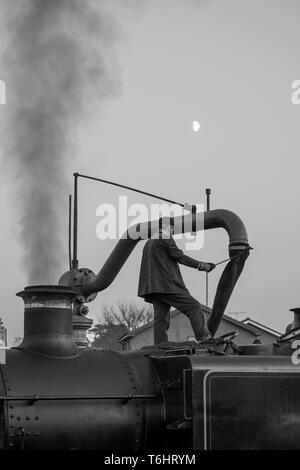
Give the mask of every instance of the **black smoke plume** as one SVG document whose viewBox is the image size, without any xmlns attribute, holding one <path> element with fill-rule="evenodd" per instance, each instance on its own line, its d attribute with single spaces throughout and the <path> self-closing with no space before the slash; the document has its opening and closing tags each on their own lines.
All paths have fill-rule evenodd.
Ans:
<svg viewBox="0 0 300 470">
<path fill-rule="evenodd" d="M 102 104 L 104 99 L 118 92 L 119 84 L 113 58 L 113 47 L 116 37 L 114 23 L 104 6 L 107 2 L 83 0 L 0 0 L 2 20 L 6 35 L 4 69 L 8 92 L 6 111 L 8 116 L 4 157 L 12 177 L 12 193 L 16 193 L 14 208 L 21 229 L 19 234 L 24 248 L 24 263 L 29 283 L 54 283 L 67 266 L 66 239 L 67 197 L 72 180 L 71 175 L 76 166 L 76 161 L 72 163 L 76 148 L 74 137 L 89 114 Z M 86 157 L 80 154 L 79 159 Z"/>
</svg>

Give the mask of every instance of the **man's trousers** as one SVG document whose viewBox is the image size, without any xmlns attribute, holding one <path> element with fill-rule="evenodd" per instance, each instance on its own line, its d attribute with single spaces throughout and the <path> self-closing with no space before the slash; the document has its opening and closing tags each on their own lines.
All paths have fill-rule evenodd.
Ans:
<svg viewBox="0 0 300 470">
<path fill-rule="evenodd" d="M 205 315 L 202 310 L 201 305 L 188 291 L 183 291 L 181 292 L 168 294 L 164 293 L 152 294 L 152 298 L 154 311 L 154 344 L 157 344 L 168 341 L 167 331 L 169 326 L 170 318 L 170 308 L 173 307 L 186 315 L 189 319 L 196 339 L 198 340 L 211 335 L 208 329 Z"/>
</svg>

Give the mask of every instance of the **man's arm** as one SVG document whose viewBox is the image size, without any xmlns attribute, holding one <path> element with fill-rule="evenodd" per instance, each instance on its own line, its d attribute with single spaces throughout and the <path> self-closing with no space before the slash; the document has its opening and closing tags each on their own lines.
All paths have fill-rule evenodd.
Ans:
<svg viewBox="0 0 300 470">
<path fill-rule="evenodd" d="M 207 263 L 199 261 L 184 254 L 182 250 L 178 248 L 174 240 L 172 239 L 163 239 L 161 240 L 164 244 L 170 257 L 174 260 L 183 265 L 197 269 L 201 271 L 205 271 L 210 272 L 215 266 L 211 263 Z"/>
</svg>

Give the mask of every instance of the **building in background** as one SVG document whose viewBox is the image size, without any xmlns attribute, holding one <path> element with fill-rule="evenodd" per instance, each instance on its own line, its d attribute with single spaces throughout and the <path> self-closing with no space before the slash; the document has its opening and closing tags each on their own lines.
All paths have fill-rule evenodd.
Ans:
<svg viewBox="0 0 300 470">
<path fill-rule="evenodd" d="M 7 347 L 7 330 L 4 326 L 2 319 L 0 317 L 0 347 Z"/>
<path fill-rule="evenodd" d="M 115 325 L 112 324 L 108 325 L 96 325 L 88 331 L 88 335 L 92 333 L 93 337 L 91 338 L 91 342 L 90 347 L 98 349 L 110 350 L 117 351 L 122 351 L 122 344 L 118 341 L 120 337 L 127 333 L 127 328 L 123 325 Z"/>
<path fill-rule="evenodd" d="M 242 321 L 240 321 L 228 315 L 224 315 L 217 332 L 216 338 L 230 332 L 236 331 L 238 334 L 234 341 L 237 344 L 251 344 L 255 342 L 265 343 L 272 343 L 282 334 L 257 322 L 248 318 Z M 135 350 L 153 344 L 153 322 L 152 322 L 133 331 L 127 332 L 118 339 L 124 351 Z M 188 318 L 176 309 L 171 312 L 170 326 L 168 332 L 168 341 L 175 342 L 191 341 L 195 340 L 193 331 Z M 202 305 L 203 310 L 208 317 L 212 310 Z"/>
</svg>

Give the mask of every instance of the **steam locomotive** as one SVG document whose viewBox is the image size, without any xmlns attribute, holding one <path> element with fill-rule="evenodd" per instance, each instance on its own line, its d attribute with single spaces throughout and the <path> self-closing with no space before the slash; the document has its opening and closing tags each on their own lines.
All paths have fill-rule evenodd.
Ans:
<svg viewBox="0 0 300 470">
<path fill-rule="evenodd" d="M 99 273 L 95 275 L 88 269 L 73 268 L 62 276 L 57 286 L 29 286 L 18 294 L 24 301 L 24 339 L 19 347 L 7 350 L 0 366 L 0 449 L 23 450 L 104 449 L 148 450 L 243 449 L 300 449 L 300 368 L 292 362 L 293 341 L 300 333 L 299 310 L 295 309 L 295 320 L 289 331 L 272 345 L 255 344 L 238 346 L 234 343 L 235 333 L 216 339 L 214 344 L 180 343 L 146 347 L 138 351 L 123 353 L 78 347 L 74 339 L 73 321 L 87 301 L 93 300 L 95 294 L 108 286 L 114 279 L 139 239 L 123 236 Z M 224 227 L 229 236 L 229 261 L 220 279 L 209 321 L 210 332 L 215 335 L 228 301 L 249 253 L 247 235 L 244 225 L 236 215 L 228 211 L 217 210 L 191 216 L 204 218 L 204 229 Z M 177 218 L 177 232 L 184 230 L 184 220 Z M 144 228 L 147 235 L 151 227 L 150 221 Z"/>
</svg>

